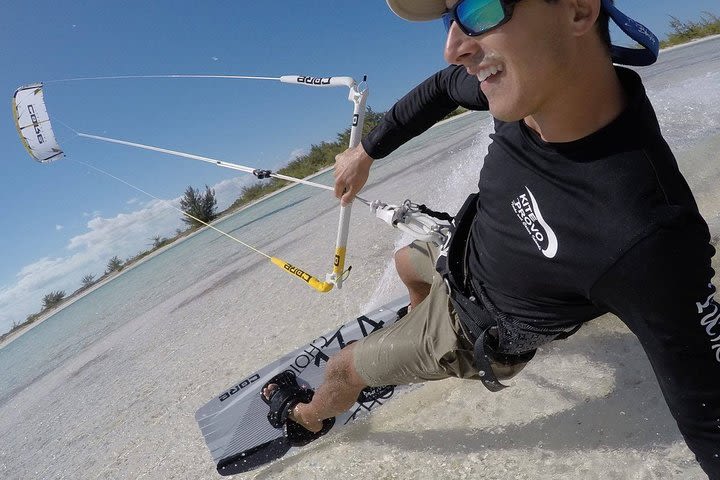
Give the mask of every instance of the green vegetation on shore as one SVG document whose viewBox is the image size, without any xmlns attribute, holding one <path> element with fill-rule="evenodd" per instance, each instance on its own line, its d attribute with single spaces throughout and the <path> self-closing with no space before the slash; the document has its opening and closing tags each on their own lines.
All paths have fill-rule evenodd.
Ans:
<svg viewBox="0 0 720 480">
<path fill-rule="evenodd" d="M 684 22 L 675 17 L 671 16 L 670 25 L 674 32 L 669 34 L 667 38 L 660 43 L 661 48 L 682 44 L 697 39 L 713 35 L 720 34 L 720 18 L 714 14 L 709 12 L 703 12 L 700 19 L 701 20 Z"/>
<path fill-rule="evenodd" d="M 276 171 L 276 173 L 297 178 L 305 178 L 333 165 L 335 161 L 335 157 L 347 148 L 350 138 L 350 127 L 338 134 L 335 142 L 322 142 L 318 145 L 311 145 L 309 153 L 301 155 L 284 167 Z M 240 196 L 224 213 L 231 212 L 265 196 L 289 184 L 289 182 L 273 178 L 268 180 L 259 181 L 243 188 Z M 381 120 L 386 112 L 376 112 L 368 107 L 366 113 L 362 137 L 370 132 Z M 459 107 L 445 118 L 448 118 L 466 112 L 465 108 Z"/>
<path fill-rule="evenodd" d="M 335 156 L 342 152 L 347 148 L 350 138 L 350 127 L 337 134 L 335 141 L 311 145 L 309 152 L 297 157 L 287 165 L 274 172 L 275 173 L 296 178 L 304 178 L 333 165 L 335 161 Z M 248 186 L 244 186 L 238 199 L 224 213 L 234 211 L 275 191 L 289 184 L 286 180 L 273 179 L 259 180 Z M 363 137 L 378 124 L 384 113 L 374 112 L 369 106 L 366 111 L 363 133 Z"/>
<path fill-rule="evenodd" d="M 64 291 L 51 292 L 43 298 L 43 305 L 41 310 L 28 316 L 24 322 L 13 324 L 12 329 L 0 336 L 0 342 L 15 332 L 28 326 L 61 305 L 83 293 L 96 284 L 107 279 L 163 247 L 202 228 L 202 224 L 192 220 L 187 217 L 182 218 L 189 226 L 184 230 L 177 229 L 173 237 L 167 238 L 157 236 L 153 238 L 151 248 L 123 261 L 116 256 L 110 260 L 103 275 L 97 279 L 92 275 L 85 275 L 82 280 L 82 286 L 67 297 Z M 216 214 L 213 208 L 215 204 L 214 191 L 205 186 L 205 194 L 189 186 L 185 193 L 183 210 L 196 216 L 200 216 L 203 221 L 209 221 L 231 213 L 253 202 L 286 186 L 289 182 L 276 179 L 264 179 L 243 188 L 239 197 L 229 208 Z M 350 139 L 350 127 L 336 135 L 335 141 L 311 145 L 309 152 L 298 157 L 287 165 L 275 172 L 281 174 L 298 178 L 305 178 L 333 165 L 335 160 L 335 156 L 346 149 Z M 703 12 L 699 20 L 684 22 L 673 16 L 669 22 L 673 32 L 660 43 L 662 49 L 712 35 L 720 34 L 720 18 L 713 13 Z M 363 131 L 363 137 L 378 124 L 385 112 L 375 112 L 368 106 Z M 448 118 L 468 111 L 460 107 L 445 118 Z M 713 242 L 717 245 L 718 239 L 714 237 Z"/>
</svg>

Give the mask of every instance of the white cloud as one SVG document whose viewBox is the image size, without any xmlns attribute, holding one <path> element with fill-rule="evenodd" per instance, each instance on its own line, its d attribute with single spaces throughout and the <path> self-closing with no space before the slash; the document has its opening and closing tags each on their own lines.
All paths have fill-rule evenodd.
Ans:
<svg viewBox="0 0 720 480">
<path fill-rule="evenodd" d="M 224 180 L 212 187 L 215 191 L 218 211 L 221 211 L 227 208 L 237 199 L 241 192 L 243 187 L 252 183 L 256 180 L 254 176 L 246 175 L 245 176 L 232 178 L 227 180 Z"/>
<path fill-rule="evenodd" d="M 68 257 L 56 258 L 43 258 L 25 267 L 16 276 L 18 281 L 13 285 L 0 288 L 0 333 L 9 330 L 13 322 L 22 323 L 30 313 L 40 311 L 42 297 L 46 294 L 56 290 L 64 290 L 68 294 L 76 289 L 80 283 L 80 279 L 75 277 L 91 270 L 94 266 L 92 258 L 80 253 Z"/>
<path fill-rule="evenodd" d="M 110 258 L 116 255 L 123 260 L 149 248 L 155 236 L 169 237 L 175 234 L 176 229 L 185 227 L 178 210 L 180 197 L 169 201 L 151 200 L 147 204 L 137 201 L 139 209 L 129 213 L 120 213 L 112 217 L 103 217 L 99 211 L 82 213 L 88 219 L 86 232 L 70 239 L 67 246 L 68 255 L 55 258 L 42 258 L 22 268 L 18 273 L 14 284 L 0 288 L 0 333 L 10 330 L 13 322 L 22 323 L 29 314 L 40 311 L 42 297 L 51 291 L 62 290 L 69 294 L 80 287 L 83 276 L 90 274 L 99 277 L 104 271 Z M 219 211 L 227 208 L 239 195 L 243 186 L 255 181 L 250 175 L 225 180 L 211 187 L 215 190 Z M 63 226 L 57 225 L 59 231 Z"/>
<path fill-rule="evenodd" d="M 64 226 L 62 225 L 56 225 L 55 227 L 56 231 L 60 231 L 63 230 Z"/>
<path fill-rule="evenodd" d="M 291 150 L 290 156 L 288 160 L 288 162 L 292 161 L 303 155 L 305 155 L 309 153 L 308 149 L 306 148 L 297 148 L 292 151 Z"/>
<path fill-rule="evenodd" d="M 23 322 L 29 314 L 39 311 L 43 296 L 51 291 L 62 290 L 69 294 L 79 287 L 83 276 L 89 274 L 98 276 L 104 272 L 109 259 L 116 255 L 122 259 L 129 258 L 148 248 L 154 235 L 167 236 L 173 235 L 177 228 L 184 228 L 179 213 L 170 207 L 167 202 L 154 201 L 144 208 L 131 213 L 122 213 L 110 218 L 95 216 L 87 223 L 87 232 L 70 239 L 67 248 L 69 252 L 67 256 L 52 258 L 43 258 L 22 268 L 16 276 L 16 283 L 0 289 L 0 332 L 8 331 L 13 322 Z"/>
<path fill-rule="evenodd" d="M 112 218 L 94 217 L 87 224 L 88 232 L 70 239 L 68 249 L 96 253 L 110 254 L 109 258 L 114 255 L 124 258 L 135 254 L 147 247 L 148 238 L 158 235 L 168 235 L 181 225 L 180 213 L 174 210 L 171 205 L 179 200 L 175 198 L 172 202 L 154 200 L 142 209 L 129 213 L 121 213 Z"/>
</svg>

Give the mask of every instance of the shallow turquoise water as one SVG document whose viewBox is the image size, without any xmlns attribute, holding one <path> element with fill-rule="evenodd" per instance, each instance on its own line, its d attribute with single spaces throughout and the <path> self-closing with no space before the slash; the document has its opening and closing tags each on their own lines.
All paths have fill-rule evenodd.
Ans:
<svg viewBox="0 0 720 480">
<path fill-rule="evenodd" d="M 323 296 L 310 292 L 256 254 L 213 231 L 205 231 L 162 252 L 71 305 L 0 350 L 0 478 L 217 478 L 192 416 L 196 408 L 240 376 L 374 304 L 381 304 L 399 293 L 390 258 L 393 247 L 405 241 L 355 205 L 347 260 L 355 268 L 344 290 Z M 641 352 L 633 341 L 601 343 L 605 337 L 567 341 L 554 357 L 543 355 L 523 381 L 531 385 L 499 397 L 483 398 L 479 405 L 466 388 L 424 387 L 424 415 L 414 414 L 418 404 L 398 399 L 400 420 L 381 416 L 374 438 L 392 458 L 374 460 L 379 445 L 353 438 L 319 450 L 319 455 L 269 474 L 265 478 L 313 478 L 308 466 L 325 469 L 314 476 L 340 471 L 357 448 L 369 462 L 355 471 L 357 479 L 381 476 L 384 467 L 411 477 L 475 478 L 486 454 L 509 474 L 505 478 L 531 478 L 536 464 L 547 462 L 582 479 L 582 471 L 608 472 L 608 478 L 623 478 L 621 467 L 641 478 L 695 478 L 682 473 L 695 468 L 659 396 Z M 716 191 L 720 170 L 720 52 L 716 45 L 697 56 L 682 50 L 667 54 L 668 61 L 681 65 L 671 69 L 665 62 L 642 71 L 664 132 L 715 234 L 720 232 L 720 199 Z M 435 128 L 376 165 L 363 197 L 397 203 L 407 198 L 452 212 L 475 184 L 491 123 L 485 114 L 473 114 Z M 281 193 L 219 223 L 218 228 L 321 276 L 329 270 L 337 223 L 337 204 L 328 192 L 299 186 Z M 497 424 L 482 425 L 491 442 L 493 432 L 516 429 L 518 418 L 527 423 L 526 437 L 544 439 L 546 446 L 504 444 L 487 450 L 469 438 L 475 431 L 437 429 L 482 408 L 492 411 Z M 589 425 L 593 417 L 581 408 L 591 401 L 601 409 L 609 397 L 621 421 L 626 430 L 572 435 L 579 421 Z M 555 449 L 542 424 L 555 411 L 563 412 L 556 427 L 568 418 L 567 443 L 589 437 L 587 450 L 579 453 L 561 443 Z M 640 371 L 619 394 L 613 389 L 615 357 L 603 351 L 624 353 Z M 419 437 L 405 435 L 406 429 L 428 432 L 424 443 Z M 559 379 L 541 377 L 549 372 L 570 372 Z M 469 444 L 470 455 L 457 445 L 458 439 Z M 424 446 L 428 442 L 441 452 L 437 455 Z M 329 185 L 331 172 L 319 178 Z M 599 419 L 599 429 L 613 419 Z"/>
</svg>

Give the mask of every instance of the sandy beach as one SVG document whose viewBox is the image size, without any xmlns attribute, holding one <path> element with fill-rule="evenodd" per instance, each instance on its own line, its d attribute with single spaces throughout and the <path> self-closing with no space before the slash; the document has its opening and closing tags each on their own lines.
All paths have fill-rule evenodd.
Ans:
<svg viewBox="0 0 720 480">
<path fill-rule="evenodd" d="M 218 475 L 194 419 L 194 412 L 216 393 L 302 343 L 402 293 L 391 262 L 392 252 L 408 240 L 375 219 L 360 205 L 355 205 L 347 255 L 353 272 L 342 290 L 320 295 L 268 264 L 267 260 L 206 232 L 152 257 L 41 324 L 70 320 L 99 292 L 122 299 L 112 313 L 92 305 L 101 323 L 104 315 L 122 316 L 124 322 L 97 335 L 50 371 L 43 373 L 0 403 L 0 479 L 218 479 Z M 608 315 L 590 322 L 574 336 L 541 349 L 533 362 L 500 393 L 490 394 L 478 383 L 450 380 L 428 383 L 397 398 L 360 423 L 320 440 L 296 456 L 236 478 L 259 479 L 447 479 L 706 479 L 683 441 L 663 399 L 650 366 L 636 339 L 618 319 Z M 720 53 L 720 39 L 671 52 L 663 64 L 643 72 L 661 124 L 715 237 L 720 234 L 720 199 L 716 191 L 720 176 L 720 99 Z M 452 212 L 475 186 L 493 122 L 485 114 L 471 113 L 442 124 L 375 165 L 363 197 L 397 204 L 406 198 Z M 272 222 L 259 215 L 226 227 L 241 232 L 250 241 L 319 276 L 329 271 L 337 226 L 337 202 L 326 194 L 299 190 L 292 206 L 269 206 Z M 689 65 L 690 59 L 703 53 L 713 59 L 710 63 Z M 191 256 L 193 247 L 202 244 L 203 257 Z M 35 329 L 22 338 L 25 344 L 37 333 Z M 718 255 L 713 262 L 716 273 L 720 268 Z"/>
</svg>

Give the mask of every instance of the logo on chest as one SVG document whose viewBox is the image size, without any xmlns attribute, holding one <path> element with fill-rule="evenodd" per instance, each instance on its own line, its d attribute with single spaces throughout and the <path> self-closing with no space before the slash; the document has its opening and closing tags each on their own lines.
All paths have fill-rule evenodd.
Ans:
<svg viewBox="0 0 720 480">
<path fill-rule="evenodd" d="M 525 186 L 526 192 L 518 196 L 511 204 L 514 211 L 529 235 L 543 255 L 548 258 L 554 258 L 558 249 L 558 241 L 555 233 L 542 216 L 538 203 L 530 190 Z"/>
</svg>

